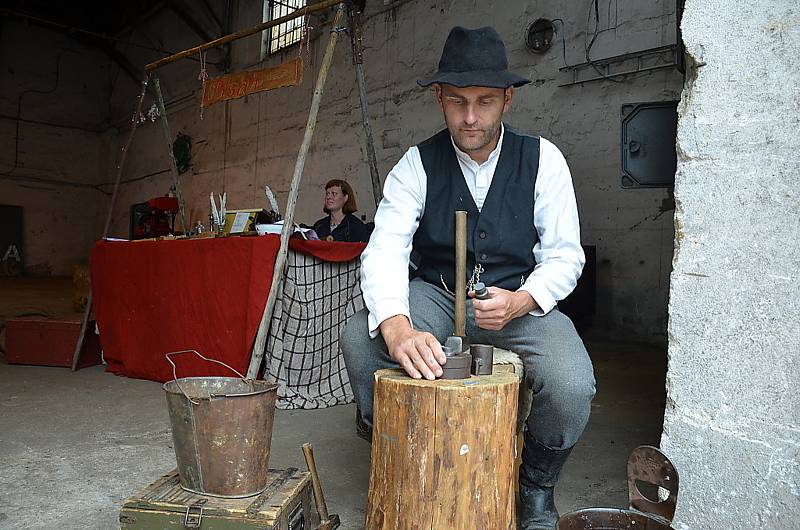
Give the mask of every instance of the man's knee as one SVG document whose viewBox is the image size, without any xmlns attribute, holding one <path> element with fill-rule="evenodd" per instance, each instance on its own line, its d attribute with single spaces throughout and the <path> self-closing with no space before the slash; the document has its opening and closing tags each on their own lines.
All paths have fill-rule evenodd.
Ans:
<svg viewBox="0 0 800 530">
<path fill-rule="evenodd" d="M 526 384 L 537 394 L 542 394 L 555 402 L 562 403 L 568 410 L 573 404 L 577 407 L 588 406 L 595 394 L 595 380 L 592 366 L 587 354 L 576 354 L 577 359 L 570 363 L 549 363 L 545 361 L 535 368 L 526 371 Z"/>
<path fill-rule="evenodd" d="M 577 441 L 587 424 L 591 410 L 591 402 L 595 393 L 594 377 L 570 378 L 564 378 L 554 377 L 542 382 L 538 393 L 534 393 L 533 406 L 527 419 L 528 428 L 537 440 L 551 448 L 562 449 L 572 447 Z"/>
<path fill-rule="evenodd" d="M 362 345 L 369 340 L 368 319 L 368 311 L 364 309 L 353 314 L 342 329 L 339 338 L 339 343 L 344 356 L 346 358 L 353 354 L 363 350 Z"/>
<path fill-rule="evenodd" d="M 593 377 L 582 376 L 569 378 L 565 381 L 561 381 L 550 391 L 554 397 L 553 401 L 559 411 L 565 416 L 570 416 L 588 414 L 591 402 L 595 394 L 595 382 Z"/>
<path fill-rule="evenodd" d="M 340 333 L 339 341 L 344 360 L 351 379 L 371 378 L 372 373 L 379 369 L 389 367 L 391 364 L 382 339 L 378 337 L 370 340 L 369 333 L 368 314 L 367 310 L 362 310 L 351 316 Z"/>
</svg>

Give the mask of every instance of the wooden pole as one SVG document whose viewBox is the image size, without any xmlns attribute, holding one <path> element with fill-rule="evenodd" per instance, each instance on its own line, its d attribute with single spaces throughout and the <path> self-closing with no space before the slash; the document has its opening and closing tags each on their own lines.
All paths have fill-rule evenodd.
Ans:
<svg viewBox="0 0 800 530">
<path fill-rule="evenodd" d="M 161 114 L 160 121 L 167 145 L 168 156 L 169 160 L 173 183 L 178 200 L 182 227 L 184 236 L 188 233 L 188 227 L 185 216 L 185 205 L 179 179 L 178 171 L 173 149 L 172 139 L 159 79 L 154 76 L 154 84 L 159 112 Z"/>
<path fill-rule="evenodd" d="M 160 59 L 146 65 L 144 70 L 148 72 L 165 65 L 206 50 L 224 45 L 239 39 L 262 31 L 271 27 L 277 26 L 285 22 L 317 12 L 321 11 L 342 3 L 343 0 L 325 0 L 297 10 L 288 15 L 266 22 L 257 25 L 253 27 L 230 34 L 211 41 Z"/>
<path fill-rule="evenodd" d="M 137 128 L 149 80 L 149 73 L 145 73 L 136 109 L 132 117 L 131 124 L 131 129 L 125 144 L 123 147 L 119 163 L 117 167 L 117 172 L 102 237 L 107 237 L 110 230 L 115 204 L 117 198 L 119 186 L 128 151 L 129 151 Z M 75 372 L 78 364 L 92 307 L 93 299 L 93 294 L 90 288 L 87 300 L 87 304 L 84 313 L 77 343 L 73 357 L 71 369 Z"/>
<path fill-rule="evenodd" d="M 349 14 L 351 41 L 353 52 L 353 57 L 360 100 L 362 120 L 366 141 L 366 148 L 374 199 L 376 206 L 380 203 L 382 196 L 381 182 L 378 170 L 372 130 L 369 118 L 366 85 L 363 63 L 363 43 L 361 19 L 361 15 L 350 10 Z"/>
<path fill-rule="evenodd" d="M 455 230 L 456 251 L 455 262 L 455 288 L 454 292 L 455 300 L 455 309 L 454 311 L 455 325 L 454 336 L 465 337 L 466 333 L 465 329 L 466 323 L 466 273 L 467 235 L 467 211 L 456 211 Z"/>
<path fill-rule="evenodd" d="M 326 79 L 332 63 L 334 50 L 338 40 L 344 10 L 344 6 L 340 4 L 336 12 L 332 26 L 332 31 L 318 75 L 304 136 L 296 162 L 284 219 L 280 245 L 273 272 L 272 283 L 265 308 L 254 343 L 247 377 L 252 379 L 256 378 L 262 361 L 267 334 L 271 317 L 282 282 L 287 256 L 289 239 L 294 230 L 293 218 L 305 162 L 316 127 L 317 117 Z"/>
</svg>

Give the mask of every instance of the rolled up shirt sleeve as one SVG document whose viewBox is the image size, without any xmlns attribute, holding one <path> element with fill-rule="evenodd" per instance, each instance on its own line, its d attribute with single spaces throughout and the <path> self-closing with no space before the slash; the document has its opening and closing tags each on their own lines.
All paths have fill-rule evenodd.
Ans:
<svg viewBox="0 0 800 530">
<path fill-rule="evenodd" d="M 394 315 L 405 315 L 410 319 L 408 296 L 409 262 L 414 234 L 417 230 L 424 207 L 425 194 L 427 182 L 417 147 L 413 146 L 401 158 L 386 178 L 383 191 L 384 195 L 375 215 L 375 228 L 361 259 L 361 288 L 369 315 L 368 319 L 370 338 L 378 336 L 380 323 Z"/>
<path fill-rule="evenodd" d="M 536 316 L 544 316 L 553 309 L 558 301 L 563 299 L 572 292 L 582 271 L 586 259 L 580 243 L 580 227 L 572 178 L 566 160 L 556 146 L 542 137 L 540 141 L 540 160 L 534 194 L 534 223 L 539 239 L 532 249 L 536 263 L 534 270 L 520 288 L 530 294 L 539 306 L 529 313 Z"/>
</svg>

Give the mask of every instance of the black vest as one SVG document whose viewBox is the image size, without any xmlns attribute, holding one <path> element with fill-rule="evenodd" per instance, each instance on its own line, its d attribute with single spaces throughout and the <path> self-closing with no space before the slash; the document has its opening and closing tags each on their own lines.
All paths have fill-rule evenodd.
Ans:
<svg viewBox="0 0 800 530">
<path fill-rule="evenodd" d="M 487 285 L 516 291 L 536 266 L 532 250 L 539 239 L 534 225 L 533 197 L 539 162 L 539 139 L 514 132 L 505 127 L 502 146 L 495 172 L 481 211 L 479 212 L 463 176 L 448 130 L 444 130 L 418 145 L 422 162 L 427 176 L 427 191 L 424 211 L 413 240 L 412 260 L 418 268 L 411 274 L 441 288 L 443 279 L 450 291 L 455 289 L 455 210 L 467 210 L 467 280 L 471 277 L 476 262 L 482 265 L 481 281 Z"/>
</svg>

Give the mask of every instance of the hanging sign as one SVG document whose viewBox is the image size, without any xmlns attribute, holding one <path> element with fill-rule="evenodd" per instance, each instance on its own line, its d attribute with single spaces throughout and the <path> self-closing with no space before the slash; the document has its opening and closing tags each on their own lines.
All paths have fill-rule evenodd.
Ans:
<svg viewBox="0 0 800 530">
<path fill-rule="evenodd" d="M 214 78 L 210 78 L 206 81 L 200 107 L 207 107 L 218 102 L 243 97 L 249 94 L 290 86 L 297 86 L 302 82 L 303 68 L 302 59 L 299 57 L 278 66 L 264 69 L 247 71 Z"/>
</svg>

